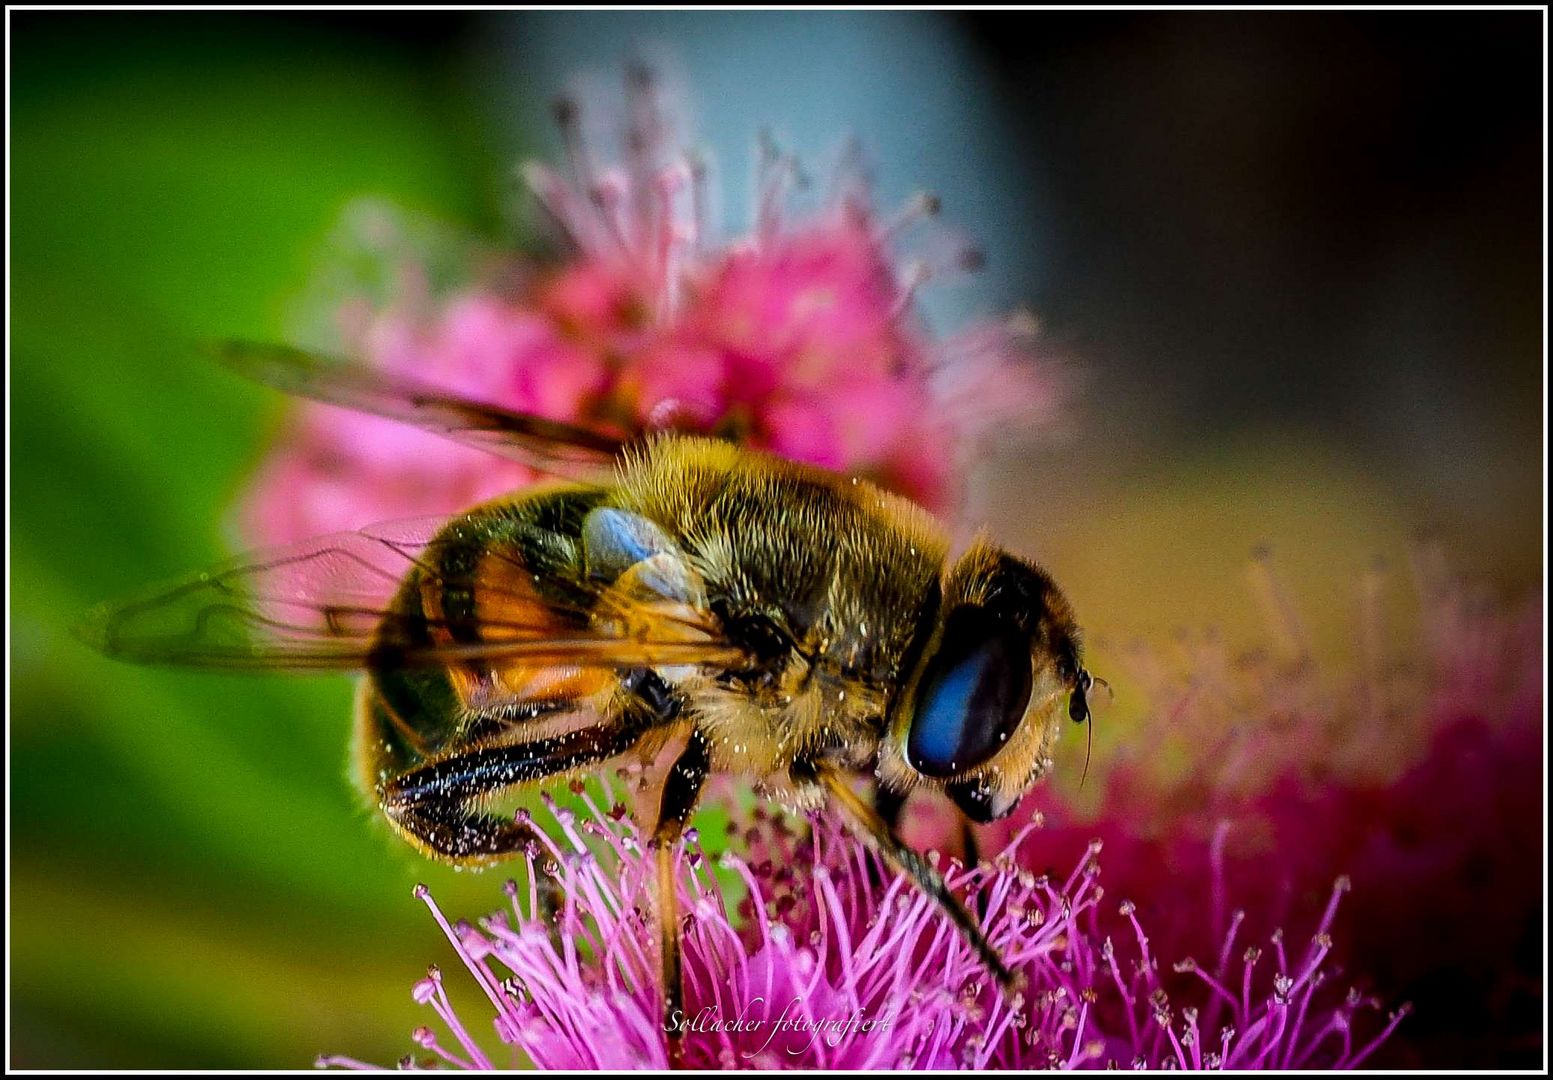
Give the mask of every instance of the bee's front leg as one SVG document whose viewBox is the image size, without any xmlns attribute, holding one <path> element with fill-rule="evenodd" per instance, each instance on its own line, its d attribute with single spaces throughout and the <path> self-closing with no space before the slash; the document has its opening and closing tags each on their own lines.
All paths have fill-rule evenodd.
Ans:
<svg viewBox="0 0 1553 1080">
<path fill-rule="evenodd" d="M 846 774 L 831 767 L 808 765 L 806 772 L 824 785 L 832 801 L 846 816 L 855 830 L 882 855 L 905 873 L 940 906 L 1005 992 L 1013 993 L 1021 981 L 1005 964 L 975 919 L 949 889 L 939 871 L 921 854 L 904 842 L 876 809 L 868 804 L 853 791 Z"/>
<path fill-rule="evenodd" d="M 907 796 L 887 787 L 881 782 L 876 782 L 873 792 L 873 809 L 888 830 L 894 832 L 898 827 Z"/>
<path fill-rule="evenodd" d="M 885 786 L 877 782 L 873 790 L 873 810 L 892 835 L 897 834 L 907 796 Z M 979 842 L 972 823 L 963 813 L 959 813 L 964 866 L 974 869 L 980 862 Z"/>
<path fill-rule="evenodd" d="M 907 796 L 887 786 L 881 781 L 876 781 L 872 795 L 873 810 L 886 831 L 891 835 L 897 834 Z M 886 883 L 884 875 L 887 864 L 871 860 L 867 864 L 867 871 L 871 885 L 882 886 Z"/>
<path fill-rule="evenodd" d="M 664 988 L 664 1025 L 670 1066 L 677 1068 L 683 1064 L 684 1009 L 681 966 L 681 946 L 675 868 L 676 850 L 685 825 L 694 809 L 710 767 L 710 745 L 702 732 L 698 728 L 691 733 L 688 746 L 672 766 L 665 785 L 653 839 L 656 855 L 662 981 Z"/>
</svg>

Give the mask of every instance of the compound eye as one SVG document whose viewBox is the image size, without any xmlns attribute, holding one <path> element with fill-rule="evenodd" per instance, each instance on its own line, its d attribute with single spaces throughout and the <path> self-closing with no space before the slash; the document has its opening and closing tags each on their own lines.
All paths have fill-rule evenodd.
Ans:
<svg viewBox="0 0 1553 1080">
<path fill-rule="evenodd" d="M 965 607 L 953 612 L 947 621 L 940 648 L 929 663 L 919 687 L 907 743 L 907 761 L 922 775 L 938 778 L 948 777 L 985 763 L 1006 743 L 1024 716 L 1032 690 L 1031 646 L 1028 637 L 978 608 Z"/>
</svg>

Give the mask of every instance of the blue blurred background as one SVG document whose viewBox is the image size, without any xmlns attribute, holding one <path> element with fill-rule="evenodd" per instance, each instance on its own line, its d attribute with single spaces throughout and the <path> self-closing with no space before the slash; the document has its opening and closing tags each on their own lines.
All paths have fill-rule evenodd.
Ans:
<svg viewBox="0 0 1553 1080">
<path fill-rule="evenodd" d="M 64 629 L 88 605 L 223 555 L 233 497 L 277 419 L 278 402 L 205 366 L 193 343 L 215 337 L 279 338 L 344 205 L 369 194 L 505 243 L 537 244 L 510 178 L 515 159 L 555 152 L 547 102 L 580 72 L 607 84 L 632 49 L 665 57 L 718 164 L 725 222 L 743 222 L 755 133 L 762 125 L 821 165 L 849 133 L 865 139 L 887 205 L 928 187 L 989 256 L 985 274 L 926 299 L 935 322 L 1028 306 L 1084 381 L 1056 437 L 1013 445 L 987 465 L 978 506 L 996 531 L 1049 565 L 1101 639 L 1209 623 L 1247 634 L 1257 621 L 1238 574 L 1250 546 L 1270 540 L 1307 595 L 1340 595 L 1377 554 L 1401 560 L 1418 528 L 1441 533 L 1462 562 L 1511 590 L 1541 583 L 1541 33 L 1538 13 L 583 14 L 11 13 L 11 1064 L 32 1067 L 301 1067 L 326 1050 L 392 1063 L 423 1016 L 407 992 L 428 961 L 451 962 L 409 886 L 427 879 L 450 911 L 474 914 L 497 903 L 496 877 L 451 874 L 402 852 L 368 819 L 344 778 L 349 683 L 195 676 L 115 666 L 86 652 Z M 1352 613 L 1344 602 L 1308 613 L 1317 640 L 1340 654 Z"/>
</svg>

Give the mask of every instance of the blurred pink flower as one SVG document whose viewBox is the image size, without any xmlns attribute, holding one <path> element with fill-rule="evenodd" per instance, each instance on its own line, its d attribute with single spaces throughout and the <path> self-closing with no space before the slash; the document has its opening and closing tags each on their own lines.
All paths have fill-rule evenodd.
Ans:
<svg viewBox="0 0 1553 1080">
<path fill-rule="evenodd" d="M 567 256 L 540 271 L 511 256 L 469 260 L 474 280 L 451 290 L 435 288 L 391 214 L 354 211 L 353 257 L 394 262 L 389 298 L 373 298 L 350 286 L 334 296 L 334 344 L 352 358 L 489 403 L 622 433 L 668 428 L 714 433 L 795 459 L 862 473 L 941 511 L 953 505 L 961 467 L 987 431 L 1042 423 L 1055 403 L 1055 374 L 1033 362 L 1029 319 L 982 322 L 946 339 L 934 338 L 914 315 L 914 294 L 928 279 L 975 265 L 976 255 L 961 244 L 928 245 L 930 255 L 907 260 L 894 251 L 899 237 L 937 212 L 937 200 L 919 195 L 888 222 L 873 210 L 854 155 L 840 170 L 832 198 L 817 210 L 788 220 L 786 199 L 799 179 L 798 162 L 767 145 L 762 152 L 756 220 L 747 236 L 721 242 L 706 226 L 707 169 L 669 135 L 671 127 L 651 76 L 638 71 L 630 79 L 629 126 L 617 164 L 584 137 L 575 103 L 558 110 L 568 149 L 566 174 L 534 162 L 524 167 L 531 189 L 571 242 Z M 242 527 L 253 542 L 281 543 L 387 520 L 448 514 L 534 481 L 529 470 L 380 421 L 310 404 L 299 407 L 253 481 L 242 510 Z"/>
<path fill-rule="evenodd" d="M 1358 1066 L 1401 1020 L 1360 1018 L 1375 1002 L 1338 988 L 1327 960 L 1331 926 L 1345 882 L 1337 885 L 1307 944 L 1287 950 L 1280 935 L 1258 945 L 1226 914 L 1202 965 L 1151 944 L 1131 904 L 1101 899 L 1096 842 L 1063 880 L 1019 869 L 1033 830 L 1027 828 L 994 863 L 969 872 L 952 863 L 945 878 L 985 915 L 988 938 L 1028 983 L 1011 1001 L 997 991 L 962 938 L 931 900 L 882 865 L 830 817 L 814 817 L 811 831 L 798 835 L 781 818 L 758 813 L 754 825 L 737 831 L 749 850 L 722 858 L 721 868 L 745 893 L 735 909 L 690 835 L 677 879 L 684 919 L 686 999 L 685 1065 L 706 1068 L 997 1068 L 1109 1066 L 1267 1068 Z M 542 1068 L 617 1069 L 667 1066 L 653 911 L 654 863 L 623 805 L 604 813 L 584 794 L 582 816 L 549 804 L 558 827 L 529 854 L 526 889 L 509 882 L 512 909 L 472 925 L 450 924 L 423 887 L 418 890 L 495 1012 L 492 1034 L 507 1048 L 494 1057 L 483 1025 L 473 1031 L 453 1010 L 436 968 L 413 992 L 436 1012 L 453 1045 L 426 1027 L 414 1034 L 430 1066 L 512 1067 L 525 1059 Z M 1207 879 L 1183 884 L 1225 906 L 1224 879 L 1216 859 Z M 1117 911 L 1128 929 L 1118 946 L 1101 925 L 1100 910 Z M 360 1066 L 352 1058 L 324 1057 L 320 1065 Z"/>
</svg>

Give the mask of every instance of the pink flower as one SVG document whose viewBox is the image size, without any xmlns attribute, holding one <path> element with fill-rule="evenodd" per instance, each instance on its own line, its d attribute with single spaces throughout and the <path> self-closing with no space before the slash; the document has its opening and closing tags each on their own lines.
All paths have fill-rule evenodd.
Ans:
<svg viewBox="0 0 1553 1080">
<path fill-rule="evenodd" d="M 1360 1016 L 1375 1004 L 1358 992 L 1341 990 L 1327 961 L 1333 921 L 1346 882 L 1337 884 L 1308 940 L 1254 942 L 1228 910 L 1221 859 L 1189 887 L 1212 898 L 1211 947 L 1201 965 L 1185 955 L 1160 954 L 1131 903 L 1114 904 L 1099 886 L 1098 842 L 1065 878 L 1039 877 L 1019 867 L 1039 837 L 1028 827 L 993 864 L 969 871 L 951 863 L 945 878 L 985 914 L 988 938 L 1028 983 L 1011 1001 L 997 991 L 965 942 L 932 901 L 882 865 L 829 817 L 815 817 L 808 835 L 795 834 L 782 818 L 758 813 L 753 826 L 739 832 L 749 851 L 723 857 L 722 868 L 746 893 L 736 908 L 701 854 L 698 837 L 688 836 L 677 881 L 685 922 L 685 1065 L 708 1068 L 992 1068 L 1129 1066 L 1263 1068 L 1358 1066 L 1400 1023 L 1401 1011 L 1384 1023 Z M 624 806 L 605 813 L 584 793 L 582 817 L 548 803 L 557 826 L 529 853 L 525 888 L 508 883 L 512 907 L 473 926 L 449 923 L 424 888 L 417 889 L 495 1013 L 490 1027 L 467 1024 L 452 1008 L 437 968 L 413 990 L 416 1000 L 433 1008 L 451 1043 L 427 1026 L 414 1034 L 430 1066 L 510 1067 L 526 1060 L 542 1068 L 592 1069 L 661 1068 L 668 1064 L 657 972 L 652 859 Z M 1128 931 L 1113 942 L 1100 912 L 1117 912 Z M 359 1066 L 352 1058 L 324 1057 L 319 1064 Z"/>
<path fill-rule="evenodd" d="M 666 427 L 713 433 L 799 460 L 865 474 L 940 510 L 953 504 L 959 472 L 986 431 L 1041 422 L 1055 403 L 1054 377 L 1032 363 L 1029 327 L 1018 320 L 980 323 L 940 341 L 914 317 L 913 295 L 927 280 L 975 262 L 967 248 L 906 260 L 895 251 L 899 237 L 937 213 L 936 200 L 918 196 L 891 222 L 875 214 L 854 163 L 837 179 L 835 196 L 817 211 L 789 220 L 784 204 L 799 175 L 796 160 L 765 148 L 757 219 L 748 235 L 722 242 L 705 226 L 707 171 L 674 142 L 651 76 L 636 72 L 631 79 L 630 126 L 618 164 L 584 139 L 574 104 L 560 110 L 570 152 L 566 174 L 532 162 L 525 170 L 534 192 L 572 244 L 560 262 L 537 271 L 514 258 L 468 257 L 462 286 L 432 288 L 433 273 L 414 259 L 410 227 L 385 214 L 353 211 L 366 260 L 393 263 L 386 299 L 352 284 L 336 294 L 334 344 L 359 361 L 484 402 L 626 434 Z M 329 407 L 308 405 L 296 411 L 244 500 L 242 528 L 256 542 L 281 543 L 387 520 L 449 514 L 534 481 L 532 472 L 376 419 L 347 418 Z"/>
</svg>

